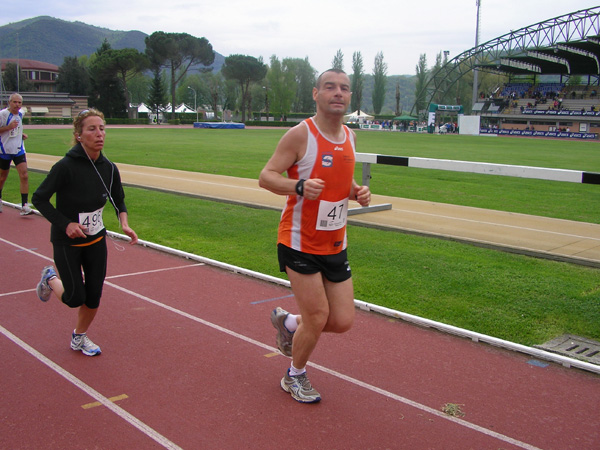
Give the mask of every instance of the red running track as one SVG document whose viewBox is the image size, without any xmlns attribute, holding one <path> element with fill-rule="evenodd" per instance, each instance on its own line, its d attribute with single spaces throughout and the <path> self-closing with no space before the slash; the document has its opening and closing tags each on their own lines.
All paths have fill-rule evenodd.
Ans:
<svg viewBox="0 0 600 450">
<path fill-rule="evenodd" d="M 5 205 L 0 217 L 0 449 L 133 449 L 168 448 L 201 449 L 268 449 L 281 448 L 316 449 L 523 449 L 590 450 L 600 448 L 600 376 L 537 361 L 525 356 L 359 310 L 354 328 L 344 335 L 323 335 L 308 370 L 311 381 L 324 397 L 320 404 L 300 405 L 280 389 L 279 382 L 290 360 L 276 352 L 269 313 L 277 305 L 296 311 L 292 295 L 287 288 L 147 248 L 110 240 L 108 276 L 100 311 L 88 335 L 103 348 L 101 357 L 87 357 L 68 348 L 76 313 L 53 298 L 49 303 L 39 302 L 34 290 L 42 267 L 50 262 L 49 224 L 40 216 L 20 217 L 17 211 Z M 440 410 L 450 404 L 458 406 L 465 416 L 451 417 Z"/>
</svg>

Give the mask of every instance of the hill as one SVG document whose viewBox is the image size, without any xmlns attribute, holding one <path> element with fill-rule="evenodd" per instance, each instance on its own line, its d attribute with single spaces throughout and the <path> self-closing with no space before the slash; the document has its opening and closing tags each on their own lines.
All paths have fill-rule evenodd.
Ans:
<svg viewBox="0 0 600 450">
<path fill-rule="evenodd" d="M 9 24 L 0 27 L 0 57 L 28 59 L 51 63 L 59 66 L 63 64 L 65 57 L 76 57 L 92 55 L 101 45 L 105 38 L 114 49 L 133 48 L 144 53 L 147 34 L 140 31 L 117 31 L 86 24 L 82 22 L 71 22 L 47 16 L 40 16 Z M 409 112 L 414 102 L 415 77 L 408 75 L 394 75 L 387 78 L 385 101 L 382 114 L 393 114 L 396 107 L 396 84 L 399 83 L 401 96 L 401 109 L 405 112 Z M 373 75 L 366 73 L 364 83 L 362 109 L 368 112 L 372 112 Z M 219 72 L 226 58 L 215 50 L 215 61 L 212 66 L 215 72 Z M 195 69 L 204 68 L 198 65 Z"/>
<path fill-rule="evenodd" d="M 54 64 L 60 66 L 64 61 L 65 57 L 92 55 L 101 45 L 105 38 L 114 49 L 133 48 L 144 53 L 146 34 L 140 31 L 116 31 L 90 25 L 80 22 L 70 22 L 48 16 L 39 16 L 33 18 L 5 25 L 0 28 L 0 57 L 30 59 Z M 213 70 L 219 71 L 224 61 L 224 56 L 216 52 Z"/>
</svg>

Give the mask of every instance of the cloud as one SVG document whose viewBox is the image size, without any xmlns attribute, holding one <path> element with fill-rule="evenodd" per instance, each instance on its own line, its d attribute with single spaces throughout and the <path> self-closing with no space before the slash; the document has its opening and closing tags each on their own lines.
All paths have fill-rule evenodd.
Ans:
<svg viewBox="0 0 600 450">
<path fill-rule="evenodd" d="M 420 54 L 426 54 L 430 66 L 435 60 L 435 55 L 448 49 L 451 58 L 473 47 L 475 43 L 476 13 L 476 0 L 464 0 L 457 2 L 437 0 L 402 2 L 370 2 L 366 0 L 348 0 L 334 3 L 322 0 L 306 0 L 299 2 L 230 0 L 226 2 L 192 2 L 187 0 L 164 2 L 149 0 L 106 0 L 102 2 L 88 2 L 24 0 L 16 3 L 8 3 L 3 6 L 2 17 L 6 24 L 33 17 L 31 11 L 35 11 L 35 15 L 47 15 L 69 21 L 78 21 L 97 26 L 117 30 L 137 30 L 150 34 L 155 31 L 185 32 L 198 37 L 206 37 L 216 51 L 226 56 L 237 53 L 261 57 L 267 62 L 273 53 L 281 59 L 285 57 L 309 58 L 310 63 L 320 72 L 327 69 L 339 48 L 345 54 L 345 70 L 351 71 L 352 54 L 357 51 L 361 52 L 366 73 L 371 73 L 375 55 L 381 51 L 388 66 L 388 75 L 413 74 Z M 587 1 L 575 0 L 481 0 L 480 43 L 488 41 L 514 30 L 548 19 L 590 7 Z"/>
</svg>

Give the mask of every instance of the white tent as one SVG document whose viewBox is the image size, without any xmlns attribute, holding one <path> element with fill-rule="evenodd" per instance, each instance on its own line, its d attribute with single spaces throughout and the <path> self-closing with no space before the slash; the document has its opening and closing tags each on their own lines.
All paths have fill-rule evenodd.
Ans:
<svg viewBox="0 0 600 450">
<path fill-rule="evenodd" d="M 138 113 L 147 113 L 151 112 L 150 108 L 144 103 L 140 103 L 137 107 L 134 105 L 129 104 L 131 108 L 137 108 Z"/>
<path fill-rule="evenodd" d="M 175 112 L 178 113 L 195 113 L 196 111 L 194 109 L 190 108 L 186 105 L 183 102 L 182 104 L 177 107 L 176 106 Z"/>
<path fill-rule="evenodd" d="M 349 114 L 344 116 L 344 122 L 358 122 L 362 120 L 373 120 L 374 116 L 368 114 L 363 111 L 359 110 L 358 110 L 351 113 Z"/>
</svg>

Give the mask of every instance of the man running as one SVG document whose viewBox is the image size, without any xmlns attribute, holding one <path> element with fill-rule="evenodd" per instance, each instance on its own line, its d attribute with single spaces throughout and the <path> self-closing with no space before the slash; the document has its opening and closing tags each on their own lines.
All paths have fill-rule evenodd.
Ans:
<svg viewBox="0 0 600 450">
<path fill-rule="evenodd" d="M 27 139 L 27 135 L 23 132 L 23 116 L 20 111 L 23 101 L 21 94 L 13 93 L 9 99 L 9 107 L 0 111 L 0 212 L 2 212 L 2 190 L 7 178 L 12 160 L 17 170 L 20 180 L 20 188 L 22 208 L 21 209 L 21 215 L 28 215 L 33 212 L 28 202 L 29 189 L 27 163 L 26 158 L 25 149 L 23 141 Z"/>
<path fill-rule="evenodd" d="M 260 186 L 274 193 L 287 196 L 287 202 L 280 221 L 278 233 L 278 254 L 280 270 L 288 275 L 300 314 L 295 316 L 278 307 L 271 314 L 272 325 L 277 329 L 277 345 L 282 353 L 292 357 L 292 364 L 281 381 L 281 387 L 299 402 L 310 403 L 321 401 L 321 396 L 312 386 L 306 375 L 306 364 L 322 332 L 342 333 L 350 329 L 354 320 L 354 292 L 346 249 L 346 225 L 349 200 L 355 200 L 362 206 L 369 206 L 371 194 L 368 186 L 359 186 L 354 179 L 356 135 L 342 123 L 351 99 L 350 79 L 342 70 L 330 69 L 319 76 L 313 91 L 317 114 L 288 131 L 282 138 L 273 155 L 261 172 L 259 182 Z"/>
</svg>

